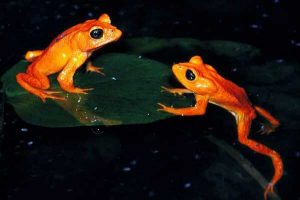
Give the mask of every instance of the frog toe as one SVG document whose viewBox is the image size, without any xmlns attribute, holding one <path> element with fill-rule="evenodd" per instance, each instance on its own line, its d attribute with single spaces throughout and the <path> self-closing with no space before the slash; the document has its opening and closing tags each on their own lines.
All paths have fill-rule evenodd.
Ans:
<svg viewBox="0 0 300 200">
<path fill-rule="evenodd" d="M 75 88 L 68 90 L 68 92 L 73 93 L 84 94 L 88 94 L 88 91 L 94 90 L 94 88 L 86 88 L 82 89 L 84 88 L 79 88 L 75 87 Z"/>
</svg>

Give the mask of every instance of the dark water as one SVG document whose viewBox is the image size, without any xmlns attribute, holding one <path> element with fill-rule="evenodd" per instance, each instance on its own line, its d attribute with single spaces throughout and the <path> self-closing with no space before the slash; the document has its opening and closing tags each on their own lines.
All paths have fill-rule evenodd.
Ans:
<svg viewBox="0 0 300 200">
<path fill-rule="evenodd" d="M 1 199 L 160 199 L 263 199 L 263 190 L 254 179 L 226 153 L 208 140 L 205 136 L 212 135 L 234 147 L 243 155 L 269 180 L 274 172 L 270 160 L 238 144 L 234 121 L 228 113 L 215 107 L 209 107 L 206 115 L 202 117 L 184 118 L 174 118 L 150 124 L 109 127 L 87 127 L 54 129 L 32 126 L 19 119 L 10 105 L 5 104 L 4 123 L 1 139 L 0 167 Z M 89 18 L 95 18 L 105 11 L 111 16 L 113 23 L 123 31 L 123 39 L 144 36 L 171 38 L 176 37 L 190 37 L 202 40 L 228 40 L 250 44 L 262 49 L 265 60 L 273 60 L 279 63 L 294 63 L 291 68 L 284 67 L 277 71 L 257 68 L 239 70 L 244 73 L 252 73 L 252 81 L 229 71 L 225 72 L 228 78 L 242 84 L 254 101 L 275 112 L 283 124 L 277 131 L 269 136 L 251 135 L 252 138 L 277 150 L 282 156 L 285 166 L 284 175 L 276 187 L 281 199 L 299 199 L 299 167 L 300 151 L 299 120 L 300 84 L 299 51 L 300 47 L 298 6 L 291 1 L 276 0 L 264 1 L 228 1 L 224 0 L 198 1 L 116 1 L 11 1 L 0 4 L 0 66 L 1 74 L 22 58 L 25 52 L 30 49 L 43 49 L 59 33 L 66 28 Z M 270 73 L 271 81 L 266 81 L 261 75 Z M 119 51 L 116 43 L 108 51 Z M 259 122 L 254 122 L 253 132 L 259 128 Z M 286 72 L 292 68 L 292 73 Z"/>
</svg>

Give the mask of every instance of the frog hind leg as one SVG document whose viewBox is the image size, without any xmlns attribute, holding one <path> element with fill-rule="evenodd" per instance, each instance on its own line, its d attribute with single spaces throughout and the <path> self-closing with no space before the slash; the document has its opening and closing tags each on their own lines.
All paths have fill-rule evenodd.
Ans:
<svg viewBox="0 0 300 200">
<path fill-rule="evenodd" d="M 237 124 L 238 128 L 238 139 L 241 144 L 245 145 L 256 152 L 267 156 L 271 158 L 274 168 L 275 171 L 272 179 L 268 184 L 265 189 L 264 194 L 264 199 L 266 200 L 269 193 L 273 193 L 274 191 L 274 185 L 279 181 L 283 174 L 283 163 L 281 157 L 277 152 L 262 144 L 253 140 L 248 138 L 251 126 L 251 121 L 252 123 L 253 118 L 245 116 L 246 115 L 242 115 L 238 116 Z"/>
<path fill-rule="evenodd" d="M 31 51 L 27 51 L 24 57 L 25 57 L 25 58 L 28 62 L 32 62 L 36 60 L 44 51 L 42 50 L 35 50 Z"/>
<path fill-rule="evenodd" d="M 278 120 L 274 117 L 266 110 L 258 106 L 254 106 L 255 109 L 257 113 L 270 122 L 268 123 L 270 124 L 266 124 L 262 123 L 262 125 L 261 130 L 257 131 L 262 134 L 267 134 L 267 135 L 275 131 L 275 130 L 280 124 L 279 120 Z"/>
<path fill-rule="evenodd" d="M 41 99 L 44 103 L 46 99 L 47 98 L 62 100 L 66 100 L 62 97 L 61 97 L 53 95 L 54 93 L 58 93 L 59 92 L 50 91 L 46 91 L 50 86 L 50 82 L 47 76 L 44 75 L 40 73 L 38 73 L 32 74 L 29 69 L 27 72 L 28 73 L 19 73 L 16 75 L 16 79 L 20 86 L 24 88 L 27 91 L 41 98 Z"/>
</svg>

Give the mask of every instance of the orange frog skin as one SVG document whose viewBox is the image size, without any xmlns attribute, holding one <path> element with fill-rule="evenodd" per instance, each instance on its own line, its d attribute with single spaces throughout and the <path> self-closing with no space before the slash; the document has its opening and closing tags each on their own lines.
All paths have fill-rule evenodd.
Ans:
<svg viewBox="0 0 300 200">
<path fill-rule="evenodd" d="M 66 91 L 72 93 L 81 93 L 85 94 L 93 88 L 83 89 L 74 86 L 73 81 L 73 77 L 76 71 L 91 55 L 94 51 L 111 42 L 117 41 L 121 37 L 122 32 L 114 26 L 111 25 L 110 17 L 106 14 L 102 14 L 98 19 L 88 20 L 80 24 L 78 24 L 68 29 L 56 37 L 45 50 L 28 51 L 25 56 L 26 61 L 31 62 L 25 73 L 17 73 L 16 78 L 17 82 L 27 91 L 41 98 L 45 102 L 46 98 L 65 100 L 65 98 L 54 95 L 58 91 L 46 91 L 50 87 L 50 83 L 48 76 L 55 73 L 60 72 L 57 79 L 61 88 Z M 87 70 L 102 74 L 101 69 L 94 66 L 89 62 L 87 65 Z"/>
<path fill-rule="evenodd" d="M 193 56 L 188 63 L 179 63 L 173 65 L 172 70 L 178 80 L 186 88 L 178 88 L 172 89 L 163 87 L 164 90 L 171 93 L 181 95 L 185 93 L 190 93 L 194 94 L 196 102 L 194 107 L 178 108 L 168 107 L 160 103 L 161 108 L 159 110 L 174 114 L 183 116 L 204 115 L 206 111 L 207 104 L 212 103 L 225 109 L 232 114 L 235 118 L 237 126 L 238 138 L 239 142 L 247 146 L 256 152 L 271 157 L 275 171 L 273 178 L 266 187 L 264 193 L 264 198 L 267 199 L 268 194 L 274 192 L 273 188 L 282 176 L 283 172 L 283 163 L 279 154 L 266 146 L 248 138 L 251 126 L 252 120 L 256 118 L 256 112 L 271 123 L 267 125 L 260 132 L 263 134 L 268 134 L 274 131 L 280 124 L 278 120 L 272 116 L 269 112 L 262 108 L 251 104 L 244 89 L 238 86 L 232 82 L 223 78 L 212 66 L 203 63 L 201 56 Z"/>
</svg>

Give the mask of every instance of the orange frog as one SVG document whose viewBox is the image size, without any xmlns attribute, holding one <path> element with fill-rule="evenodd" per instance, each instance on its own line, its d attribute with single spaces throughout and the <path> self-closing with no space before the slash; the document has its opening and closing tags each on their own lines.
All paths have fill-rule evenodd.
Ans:
<svg viewBox="0 0 300 200">
<path fill-rule="evenodd" d="M 282 176 L 283 172 L 283 163 L 279 154 L 266 146 L 248 138 L 252 120 L 256 118 L 256 112 L 268 120 L 271 124 L 266 125 L 260 132 L 264 134 L 268 134 L 274 131 L 280 124 L 278 120 L 272 116 L 269 112 L 262 108 L 257 106 L 253 106 L 249 100 L 244 89 L 238 86 L 232 82 L 223 78 L 212 66 L 203 63 L 201 56 L 195 56 L 190 59 L 190 62 L 174 64 L 172 70 L 176 77 L 185 88 L 178 88 L 172 89 L 163 87 L 164 90 L 171 93 L 181 95 L 185 93 L 190 93 L 194 94 L 196 102 L 194 107 L 178 108 L 168 107 L 160 103 L 161 108 L 159 110 L 174 114 L 183 116 L 204 115 L 206 111 L 207 104 L 210 103 L 214 104 L 223 108 L 230 112 L 235 118 L 237 126 L 238 138 L 239 142 L 247 146 L 251 149 L 257 152 L 270 157 L 272 160 L 275 171 L 274 175 L 270 183 L 266 187 L 264 193 L 265 200 L 270 192 L 274 192 L 273 188 Z"/>
<path fill-rule="evenodd" d="M 74 86 L 73 81 L 73 77 L 76 71 L 91 55 L 94 51 L 111 42 L 118 40 L 123 33 L 115 27 L 111 25 L 110 17 L 106 14 L 102 14 L 98 19 L 88 20 L 80 24 L 78 24 L 68 29 L 56 37 L 45 50 L 28 51 L 25 56 L 25 59 L 31 63 L 28 67 L 26 73 L 20 73 L 16 75 L 17 82 L 27 91 L 41 98 L 44 103 L 46 98 L 65 100 L 65 98 L 54 95 L 58 91 L 50 91 L 46 90 L 50 87 L 50 83 L 48 76 L 55 73 L 60 72 L 57 78 L 61 88 L 66 91 L 72 93 L 81 93 L 85 94 L 93 88 L 83 89 Z M 100 71 L 101 69 L 94 66 L 89 62 L 86 70 L 104 74 Z"/>
</svg>

